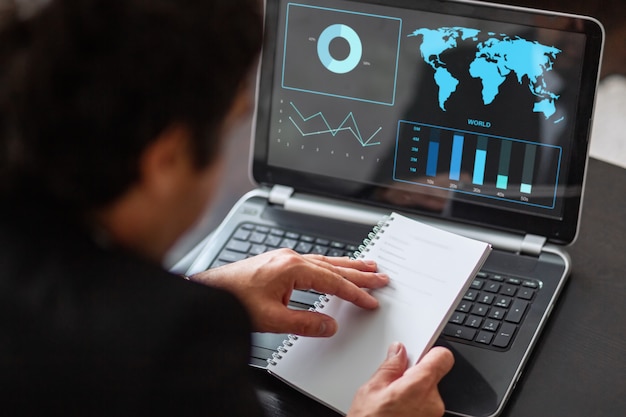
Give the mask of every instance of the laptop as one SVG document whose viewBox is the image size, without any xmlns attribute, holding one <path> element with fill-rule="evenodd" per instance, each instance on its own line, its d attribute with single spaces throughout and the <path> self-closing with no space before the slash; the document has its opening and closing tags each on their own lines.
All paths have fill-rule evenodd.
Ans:
<svg viewBox="0 0 626 417">
<path fill-rule="evenodd" d="M 186 273 L 191 274 L 283 246 L 304 253 L 321 253 L 332 257 L 352 254 L 369 230 L 392 210 L 445 229 L 493 244 L 493 251 L 436 343 L 451 348 L 457 361 L 439 387 L 449 413 L 464 416 L 494 416 L 501 413 L 572 269 L 565 247 L 576 239 L 583 195 L 588 146 L 603 43 L 603 29 L 598 21 L 586 17 L 469 1 L 382 0 L 266 0 L 265 44 L 260 64 L 250 167 L 257 188 L 241 198 L 214 233 L 195 249 Z M 254 334 L 251 365 L 263 368 L 287 335 Z M 293 308 L 310 308 L 320 294 L 296 290 L 289 304 Z"/>
</svg>

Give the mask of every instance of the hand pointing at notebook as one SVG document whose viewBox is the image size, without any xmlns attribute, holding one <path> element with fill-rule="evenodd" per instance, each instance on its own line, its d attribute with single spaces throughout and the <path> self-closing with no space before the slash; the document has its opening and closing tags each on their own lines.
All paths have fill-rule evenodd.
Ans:
<svg viewBox="0 0 626 417">
<path fill-rule="evenodd" d="M 323 293 L 336 295 L 362 308 L 371 309 L 378 307 L 378 301 L 362 288 L 381 288 L 389 282 L 388 276 L 376 272 L 376 264 L 345 258 L 334 258 L 315 255 L 299 255 L 291 250 L 281 249 L 194 275 L 192 280 L 226 289 L 235 294 L 249 311 L 256 331 L 282 333 L 291 333 L 309 336 L 331 336 L 337 331 L 337 325 L 334 319 L 323 314 L 306 311 L 299 311 L 286 308 L 293 289 L 312 289 Z"/>
</svg>

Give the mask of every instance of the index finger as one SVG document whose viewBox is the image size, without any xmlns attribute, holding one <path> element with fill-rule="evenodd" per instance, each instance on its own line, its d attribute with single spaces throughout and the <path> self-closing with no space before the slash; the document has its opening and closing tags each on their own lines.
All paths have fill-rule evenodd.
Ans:
<svg viewBox="0 0 626 417">
<path fill-rule="evenodd" d="M 389 277 L 385 274 L 377 272 L 377 265 L 374 261 L 360 260 L 354 260 L 347 257 L 336 258 L 317 255 L 309 256 L 305 254 L 305 259 L 331 271 L 350 281 L 359 287 L 373 289 L 382 287 L 388 285 L 389 281 Z"/>
<path fill-rule="evenodd" d="M 378 307 L 378 300 L 367 292 L 337 273 L 321 266 L 311 263 L 307 274 L 301 274 L 297 280 L 296 285 L 301 288 L 312 289 L 323 293 L 337 296 L 362 308 L 371 309 Z"/>
</svg>

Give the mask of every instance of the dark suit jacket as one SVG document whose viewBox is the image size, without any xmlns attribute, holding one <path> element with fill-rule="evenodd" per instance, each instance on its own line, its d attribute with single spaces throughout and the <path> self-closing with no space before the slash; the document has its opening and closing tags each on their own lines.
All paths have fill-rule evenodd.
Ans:
<svg viewBox="0 0 626 417">
<path fill-rule="evenodd" d="M 252 416 L 262 414 L 250 382 L 248 366 L 250 322 L 241 305 L 230 295 L 222 291 L 194 284 L 119 249 L 96 244 L 87 229 L 63 215 L 63 210 L 41 202 L 20 202 L 0 199 L 0 407 L 2 415 L 127 416 L 207 416 L 211 415 Z"/>
</svg>

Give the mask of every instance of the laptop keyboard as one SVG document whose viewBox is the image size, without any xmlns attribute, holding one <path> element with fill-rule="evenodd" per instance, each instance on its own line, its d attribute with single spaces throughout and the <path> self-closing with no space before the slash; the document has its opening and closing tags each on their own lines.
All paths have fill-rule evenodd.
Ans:
<svg viewBox="0 0 626 417">
<path fill-rule="evenodd" d="M 509 347 L 536 293 L 540 288 L 540 282 L 536 280 L 508 276 L 484 271 L 480 271 L 477 275 L 445 327 L 443 331 L 443 335 L 454 339 L 484 346 L 488 346 L 498 349 L 505 349 Z"/>
<path fill-rule="evenodd" d="M 447 339 L 498 350 L 505 350 L 510 346 L 537 292 L 541 287 L 541 282 L 534 279 L 516 277 L 484 271 L 480 271 L 475 278 L 441 334 Z M 212 268 L 227 264 L 279 248 L 288 248 L 302 254 L 319 254 L 327 256 L 351 256 L 358 246 L 353 242 L 345 242 L 279 228 L 250 223 L 245 223 L 240 225 L 223 248 L 211 266 Z M 314 291 L 305 291 L 295 290 L 289 303 L 295 308 L 309 308 L 318 300 L 320 294 Z"/>
</svg>

